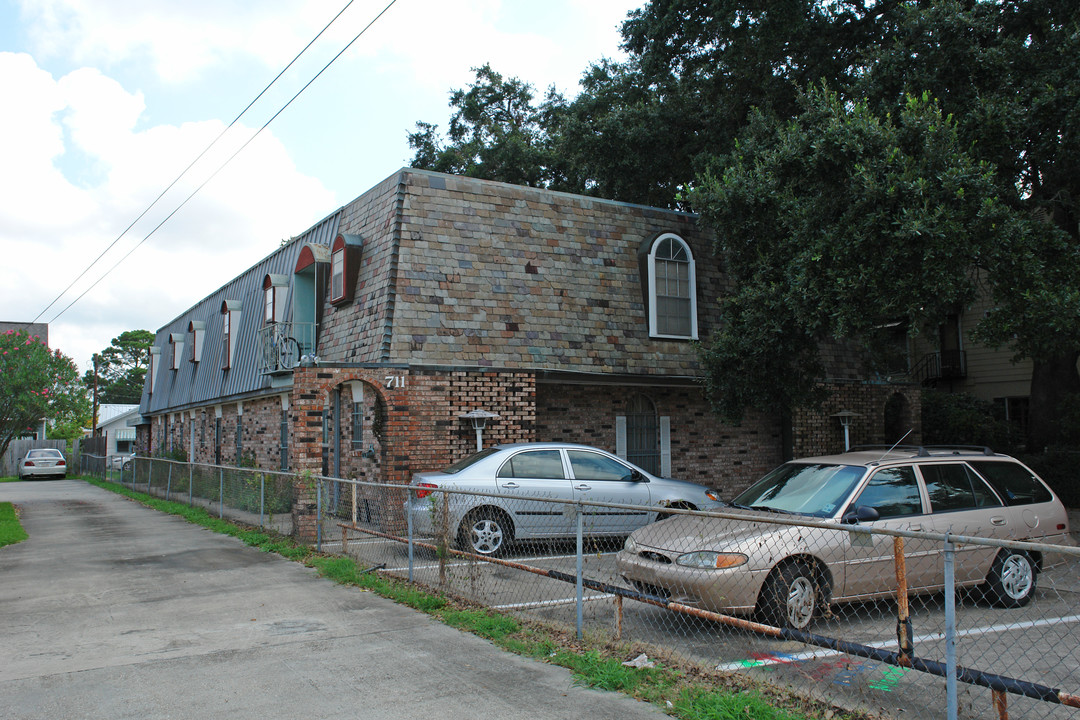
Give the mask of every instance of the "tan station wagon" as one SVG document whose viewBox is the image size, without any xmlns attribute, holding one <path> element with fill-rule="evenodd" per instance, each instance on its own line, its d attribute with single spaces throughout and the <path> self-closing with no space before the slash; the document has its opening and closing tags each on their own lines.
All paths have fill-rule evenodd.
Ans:
<svg viewBox="0 0 1080 720">
<path fill-rule="evenodd" d="M 616 560 L 621 576 L 640 590 L 721 613 L 756 614 L 765 622 L 803 629 L 831 603 L 889 597 L 897 591 L 892 536 L 775 524 L 764 520 L 803 517 L 820 522 L 909 531 L 920 531 L 1069 545 L 1067 514 L 1061 502 L 1039 477 L 1019 461 L 986 449 L 898 448 L 865 450 L 789 462 L 777 468 L 734 499 L 727 511 L 739 519 L 675 516 L 632 532 Z M 1043 561 L 1041 554 L 969 544 L 957 547 L 954 577 L 960 586 L 980 586 L 995 604 L 1018 608 L 1031 600 Z M 905 547 L 906 575 L 910 593 L 939 592 L 944 586 L 944 549 L 939 541 L 906 538 Z"/>
</svg>

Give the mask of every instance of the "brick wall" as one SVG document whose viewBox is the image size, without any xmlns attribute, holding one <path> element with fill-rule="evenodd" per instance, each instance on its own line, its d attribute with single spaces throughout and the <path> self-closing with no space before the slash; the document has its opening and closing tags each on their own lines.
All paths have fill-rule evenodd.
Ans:
<svg viewBox="0 0 1080 720">
<path fill-rule="evenodd" d="M 829 397 L 819 410 L 798 410 L 792 417 L 794 457 L 804 457 L 838 453 L 844 451 L 844 434 L 839 419 L 832 416 L 842 411 L 858 413 L 849 427 L 850 443 L 853 447 L 860 444 L 891 445 L 909 430 L 913 431 L 902 441 L 907 445 L 918 445 L 921 441 L 921 390 L 916 385 L 847 383 L 833 383 L 828 385 L 830 392 Z M 892 401 L 892 407 L 899 409 L 891 428 L 886 428 L 886 407 Z"/>
<path fill-rule="evenodd" d="M 670 417 L 671 432 L 672 477 L 695 482 L 720 490 L 723 496 L 731 497 L 782 461 L 781 432 L 779 420 L 751 412 L 739 427 L 723 425 L 712 412 L 697 388 L 651 388 L 608 386 L 544 385 L 538 387 L 536 439 L 540 441 L 577 442 L 596 446 L 612 452 L 616 451 L 616 416 L 627 414 L 627 404 L 634 395 L 641 393 L 653 402 L 658 416 Z"/>
</svg>

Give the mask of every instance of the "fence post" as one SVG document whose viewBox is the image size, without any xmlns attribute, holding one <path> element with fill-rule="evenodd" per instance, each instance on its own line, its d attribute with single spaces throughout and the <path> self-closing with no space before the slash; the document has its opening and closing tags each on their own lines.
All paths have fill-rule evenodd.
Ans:
<svg viewBox="0 0 1080 720">
<path fill-rule="evenodd" d="M 947 532 L 944 544 L 945 603 L 945 627 L 947 714 L 947 720 L 956 720 L 958 716 L 956 636 L 955 597 L 955 554 L 953 545 Z"/>
<path fill-rule="evenodd" d="M 264 518 L 265 496 L 265 481 L 266 477 L 265 474 L 260 473 L 260 528 L 264 528 Z"/>
<path fill-rule="evenodd" d="M 223 509 L 224 487 L 224 470 L 222 465 L 219 469 L 219 519 L 223 519 Z"/>
<path fill-rule="evenodd" d="M 582 506 L 579 503 L 576 508 L 577 512 L 576 555 L 576 633 L 578 641 L 583 638 L 583 515 L 584 515 Z"/>
<path fill-rule="evenodd" d="M 171 477 L 173 466 L 170 462 L 167 478 L 167 484 L 165 498 L 167 500 L 169 499 L 171 492 Z"/>
<path fill-rule="evenodd" d="M 193 465 L 189 463 L 189 484 L 189 508 L 193 502 Z"/>
<path fill-rule="evenodd" d="M 411 584 L 414 580 L 413 576 L 414 564 L 414 542 L 413 519 L 411 509 L 411 490 L 406 489 L 407 496 L 406 509 L 408 544 L 408 580 Z"/>
<path fill-rule="evenodd" d="M 321 552 L 322 526 L 321 511 L 322 478 L 316 480 L 316 492 L 317 496 L 316 500 L 317 532 L 317 538 L 316 548 L 317 552 Z"/>
<path fill-rule="evenodd" d="M 913 652 L 913 634 L 910 616 L 909 600 L 906 576 L 906 564 L 904 550 L 904 537 L 897 536 L 893 538 L 895 572 L 897 587 L 897 604 L 898 608 L 897 625 L 897 633 L 899 655 L 898 659 L 900 667 L 911 667 Z"/>
</svg>

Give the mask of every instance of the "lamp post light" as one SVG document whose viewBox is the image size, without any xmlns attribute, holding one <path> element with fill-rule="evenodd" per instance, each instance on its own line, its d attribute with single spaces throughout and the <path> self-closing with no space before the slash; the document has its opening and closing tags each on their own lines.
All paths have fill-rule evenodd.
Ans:
<svg viewBox="0 0 1080 720">
<path fill-rule="evenodd" d="M 488 419 L 499 419 L 499 414 L 479 409 L 458 416 L 462 419 L 470 420 L 476 433 L 477 451 L 481 451 L 483 448 L 482 435 Z"/>
<path fill-rule="evenodd" d="M 850 451 L 850 428 L 852 421 L 856 418 L 862 416 L 858 413 L 844 410 L 832 415 L 833 418 L 838 418 L 843 429 L 844 435 L 844 452 Z"/>
</svg>

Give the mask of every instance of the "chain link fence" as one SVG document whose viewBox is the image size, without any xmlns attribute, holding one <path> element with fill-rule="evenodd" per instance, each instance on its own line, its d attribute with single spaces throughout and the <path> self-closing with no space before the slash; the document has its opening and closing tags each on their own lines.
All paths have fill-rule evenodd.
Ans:
<svg viewBox="0 0 1080 720">
<path fill-rule="evenodd" d="M 688 660 L 728 673 L 747 674 L 832 705 L 892 718 L 1080 718 L 1080 550 L 1040 505 L 978 515 L 954 514 L 940 522 L 840 522 L 730 508 L 717 512 L 565 500 L 545 494 L 472 493 L 289 474 L 138 458 L 129 469 L 105 469 L 99 474 L 149 494 L 204 507 L 211 513 L 286 534 L 299 534 L 294 519 L 309 517 L 311 540 L 319 551 L 349 555 L 367 568 L 508 613 L 561 627 L 589 641 L 645 648 L 651 660 Z"/>
</svg>

